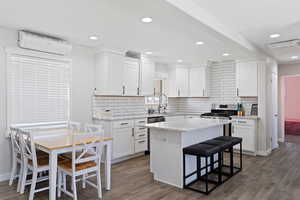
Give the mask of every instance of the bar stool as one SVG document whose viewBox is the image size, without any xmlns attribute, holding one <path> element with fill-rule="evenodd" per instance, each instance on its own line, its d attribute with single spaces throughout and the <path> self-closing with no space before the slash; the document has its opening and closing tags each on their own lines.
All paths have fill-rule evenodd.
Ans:
<svg viewBox="0 0 300 200">
<path fill-rule="evenodd" d="M 236 174 L 242 170 L 242 138 L 229 136 L 221 136 L 213 139 L 225 142 L 229 142 L 231 143 L 231 147 L 229 148 L 230 158 L 230 165 L 224 165 L 223 163 L 223 167 L 229 167 L 230 169 L 230 176 L 232 176 Z M 236 145 L 240 145 L 240 149 L 239 154 L 240 160 L 239 167 L 234 165 L 233 149 L 234 148 L 232 147 Z M 236 171 L 233 170 L 236 169 Z"/>
<path fill-rule="evenodd" d="M 208 194 L 212 191 L 220 184 L 221 184 L 221 147 L 214 145 L 200 143 L 198 144 L 192 145 L 183 149 L 183 188 L 189 189 L 198 192 L 203 193 L 207 195 Z M 196 156 L 197 170 L 187 175 L 186 174 L 186 160 L 185 156 L 187 155 L 191 155 Z M 213 172 L 214 168 L 210 167 L 216 163 L 218 163 L 218 181 L 216 181 L 209 179 L 208 175 Z M 191 187 L 194 183 L 195 183 L 199 181 L 204 180 L 205 183 L 205 191 Z M 191 182 L 187 184 L 186 183 L 186 179 L 196 174 L 197 175 L 196 179 Z M 209 164 L 208 162 L 208 157 L 212 157 L 216 154 L 218 154 L 218 159 L 217 161 L 211 160 Z M 204 157 L 205 159 L 205 165 L 203 168 L 201 165 L 201 158 Z M 215 184 L 214 185 L 213 187 L 209 189 L 209 183 Z M 201 176 L 201 172 L 205 169 L 205 174 Z M 209 166 L 210 168 L 210 173 L 208 170 Z M 204 175 L 204 179 L 203 178 Z"/>
</svg>

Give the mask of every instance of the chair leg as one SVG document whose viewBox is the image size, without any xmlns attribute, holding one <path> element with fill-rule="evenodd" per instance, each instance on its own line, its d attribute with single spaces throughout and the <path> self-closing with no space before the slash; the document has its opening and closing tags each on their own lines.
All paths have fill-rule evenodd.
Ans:
<svg viewBox="0 0 300 200">
<path fill-rule="evenodd" d="M 86 174 L 83 174 L 82 177 L 82 188 L 86 188 Z"/>
<path fill-rule="evenodd" d="M 14 178 L 15 178 L 17 167 L 17 160 L 14 158 L 13 160 L 11 173 L 10 176 L 9 186 L 11 186 L 13 183 Z"/>
<path fill-rule="evenodd" d="M 72 182 L 73 192 L 73 199 L 76 200 L 77 200 L 77 196 L 76 183 L 76 178 L 73 174 L 72 178 Z"/>
<path fill-rule="evenodd" d="M 61 197 L 61 193 L 62 181 L 62 173 L 64 172 L 58 171 L 58 184 L 57 193 L 58 197 Z"/>
<path fill-rule="evenodd" d="M 29 200 L 33 200 L 35 191 L 36 184 L 37 178 L 37 174 L 38 176 L 37 171 L 33 170 L 32 179 L 31 187 L 30 191 Z"/>
<path fill-rule="evenodd" d="M 67 174 L 63 173 L 63 188 L 65 192 L 67 190 L 66 185 L 66 175 Z"/>
<path fill-rule="evenodd" d="M 20 192 L 21 184 L 22 180 L 23 168 L 23 163 L 20 164 L 19 175 L 17 188 L 17 192 Z"/>
<path fill-rule="evenodd" d="M 25 161 L 23 165 L 23 170 L 22 174 L 21 183 L 20 193 L 23 194 L 25 189 L 25 187 L 27 176 L 28 169 L 27 164 L 28 166 L 27 161 Z"/>
<path fill-rule="evenodd" d="M 97 184 L 98 196 L 101 200 L 102 198 L 102 188 L 101 181 L 101 177 L 100 166 L 99 168 L 96 173 L 97 173 Z"/>
</svg>

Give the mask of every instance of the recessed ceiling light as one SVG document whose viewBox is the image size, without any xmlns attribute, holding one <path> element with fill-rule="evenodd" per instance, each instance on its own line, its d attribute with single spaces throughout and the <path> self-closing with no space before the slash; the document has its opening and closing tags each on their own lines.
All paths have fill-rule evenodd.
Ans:
<svg viewBox="0 0 300 200">
<path fill-rule="evenodd" d="M 182 63 L 184 61 L 182 59 L 178 59 L 177 62 Z"/>
<path fill-rule="evenodd" d="M 205 43 L 201 41 L 199 41 L 195 43 L 197 44 L 195 45 L 203 45 Z"/>
<path fill-rule="evenodd" d="M 276 38 L 280 37 L 280 34 L 274 33 L 276 34 L 272 34 L 268 37 L 272 38 Z"/>
<path fill-rule="evenodd" d="M 92 40 L 98 40 L 98 37 L 96 36 L 90 36 L 89 39 Z"/>
<path fill-rule="evenodd" d="M 146 52 L 145 53 L 145 54 L 150 55 L 154 54 L 152 53 L 154 52 L 148 51 Z"/>
<path fill-rule="evenodd" d="M 299 56 L 291 56 L 290 58 L 294 60 L 299 58 Z"/>
<path fill-rule="evenodd" d="M 223 56 L 227 57 L 228 56 L 231 54 L 227 53 L 223 53 Z"/>
<path fill-rule="evenodd" d="M 145 17 L 141 19 L 142 22 L 147 23 L 151 23 L 153 21 L 152 18 L 148 17 Z"/>
</svg>

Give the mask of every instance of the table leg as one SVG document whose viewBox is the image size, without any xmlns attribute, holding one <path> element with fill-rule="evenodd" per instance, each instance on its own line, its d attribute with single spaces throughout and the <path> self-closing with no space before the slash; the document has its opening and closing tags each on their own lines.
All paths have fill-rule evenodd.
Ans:
<svg viewBox="0 0 300 200">
<path fill-rule="evenodd" d="M 55 151 L 51 151 L 50 153 L 49 162 L 50 167 L 49 174 L 49 200 L 55 200 L 56 198 L 56 186 L 57 180 L 56 182 L 57 176 L 57 153 Z"/>
<path fill-rule="evenodd" d="M 106 147 L 106 151 L 105 168 L 105 174 L 106 186 L 106 190 L 110 190 L 111 188 L 111 167 L 112 151 L 112 141 L 107 141 Z"/>
</svg>

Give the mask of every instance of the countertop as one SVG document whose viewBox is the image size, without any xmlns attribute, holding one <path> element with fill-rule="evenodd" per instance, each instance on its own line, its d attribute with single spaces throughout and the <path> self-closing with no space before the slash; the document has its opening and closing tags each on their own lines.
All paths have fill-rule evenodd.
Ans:
<svg viewBox="0 0 300 200">
<path fill-rule="evenodd" d="M 231 123 L 232 122 L 228 120 L 228 121 L 216 119 L 206 119 L 198 118 L 200 119 L 195 118 L 193 119 L 187 119 L 177 120 L 166 122 L 161 122 L 149 124 L 146 124 L 145 127 L 150 128 L 165 130 L 170 131 L 185 132 L 199 130 L 209 128 Z"/>
<path fill-rule="evenodd" d="M 243 116 L 239 116 L 235 115 L 237 116 L 231 116 L 232 119 L 250 119 L 257 120 L 260 118 L 258 116 L 254 115 Z"/>
<path fill-rule="evenodd" d="M 160 113 L 162 114 L 156 113 L 152 114 L 138 115 L 129 115 L 125 116 L 109 117 L 93 117 L 93 120 L 97 120 L 112 121 L 123 120 L 138 119 L 152 117 L 165 116 L 163 117 L 180 116 L 199 116 L 203 113 L 184 113 L 177 112 L 173 113 Z"/>
</svg>

